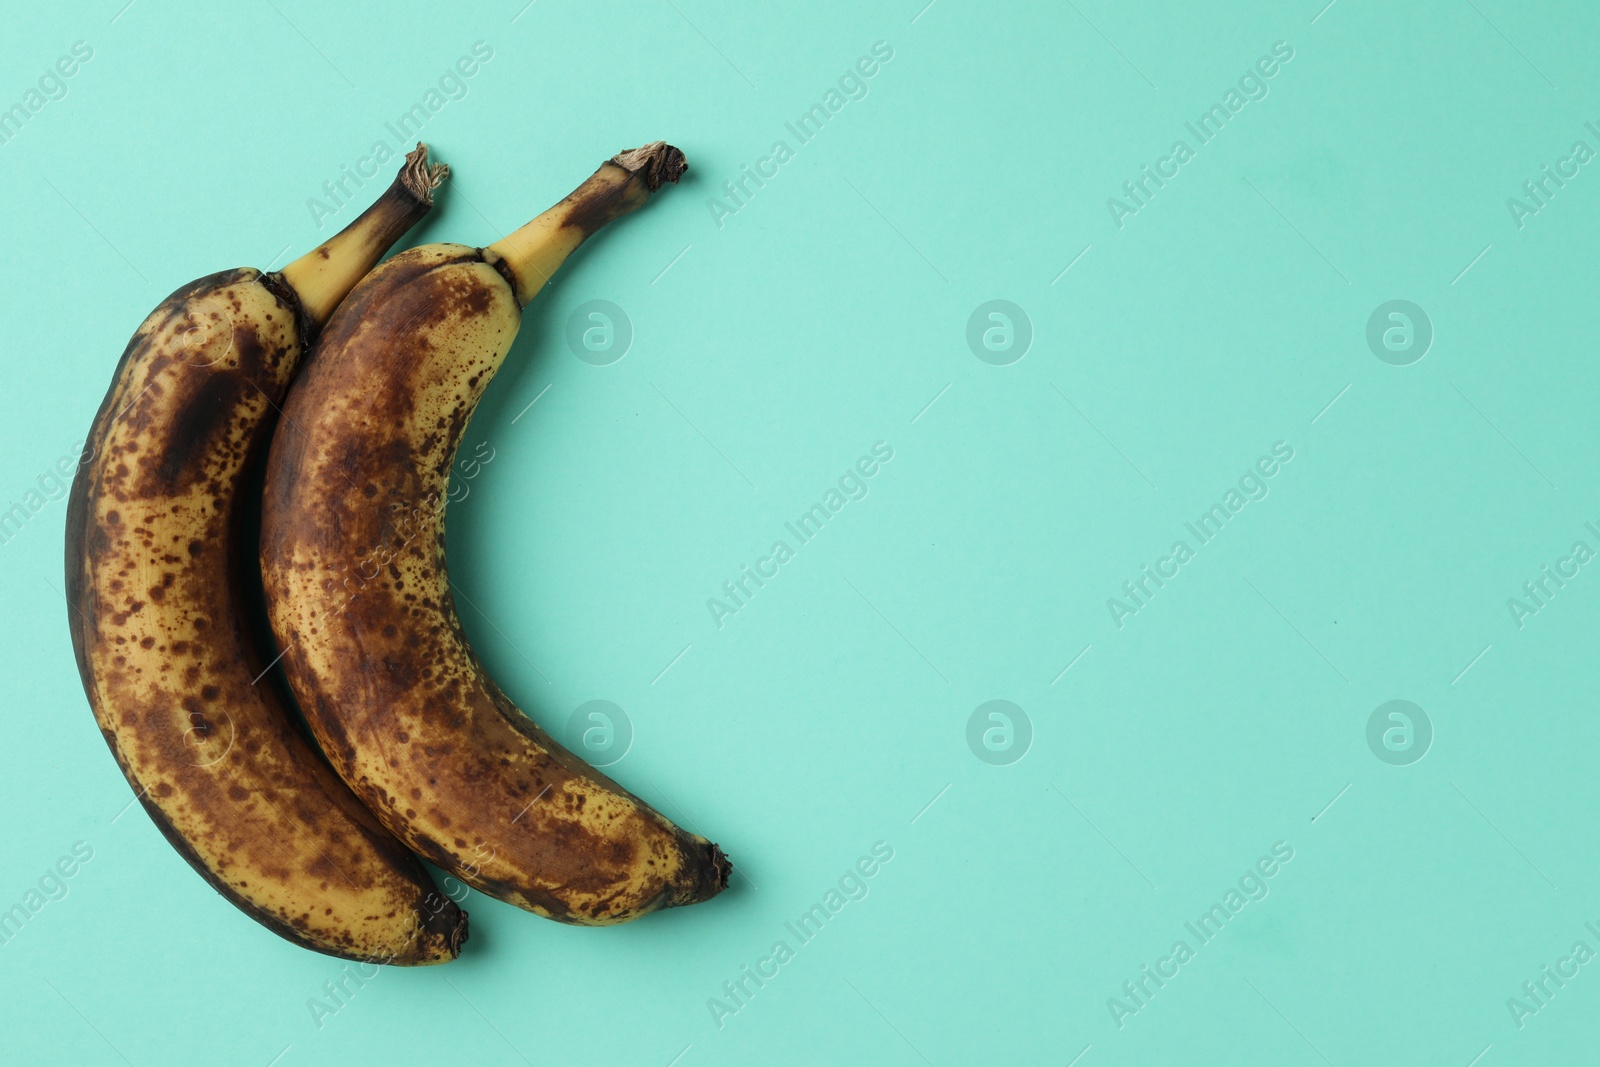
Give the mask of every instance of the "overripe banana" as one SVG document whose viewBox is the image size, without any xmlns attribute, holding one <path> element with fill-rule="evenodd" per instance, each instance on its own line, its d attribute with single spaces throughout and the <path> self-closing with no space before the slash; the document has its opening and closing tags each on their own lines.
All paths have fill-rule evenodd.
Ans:
<svg viewBox="0 0 1600 1067">
<path fill-rule="evenodd" d="M 273 654 L 261 610 L 255 550 L 261 467 L 279 404 L 310 342 L 346 293 L 431 206 L 433 191 L 448 172 L 419 144 L 389 189 L 350 226 L 274 275 L 244 268 L 217 273 L 183 286 L 163 301 L 132 336 L 96 417 L 71 494 L 67 518 L 66 573 L 69 620 L 81 678 L 105 739 L 146 810 L 172 845 L 216 890 L 253 918 L 294 943 L 343 958 L 399 964 L 431 964 L 454 959 L 466 934 L 466 914 L 436 890 L 424 867 L 372 818 L 298 730 L 267 672 Z"/>
<path fill-rule="evenodd" d="M 518 332 L 523 307 L 574 249 L 608 222 L 641 207 L 663 182 L 676 182 L 686 165 L 680 151 L 659 142 L 615 156 L 563 201 L 487 249 L 445 243 L 416 247 L 394 257 L 359 284 L 330 322 L 289 399 L 271 450 L 263 502 L 262 563 L 270 617 L 292 687 L 330 761 L 374 813 L 413 850 L 487 894 L 559 921 L 590 925 L 619 923 L 664 907 L 704 901 L 724 888 L 731 868 L 717 845 L 685 831 L 556 743 L 516 707 L 487 673 L 462 633 L 445 561 L 444 517 L 449 472 L 471 414 Z"/>
</svg>

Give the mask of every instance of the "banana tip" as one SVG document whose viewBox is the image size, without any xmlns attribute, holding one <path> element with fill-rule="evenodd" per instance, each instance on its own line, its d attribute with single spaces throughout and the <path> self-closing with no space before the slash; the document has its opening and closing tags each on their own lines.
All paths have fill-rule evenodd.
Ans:
<svg viewBox="0 0 1600 1067">
<path fill-rule="evenodd" d="M 660 906 L 672 907 L 696 904 L 709 900 L 723 892 L 728 886 L 732 871 L 732 863 L 718 845 L 698 835 L 685 832 L 681 840 L 686 864 L 678 879 L 663 898 Z"/>
<path fill-rule="evenodd" d="M 458 957 L 462 947 L 469 938 L 468 915 L 466 909 L 458 909 L 459 913 L 458 919 L 448 934 L 448 945 L 453 957 Z"/>
<path fill-rule="evenodd" d="M 732 868 L 731 862 L 726 855 L 717 844 L 708 841 L 709 855 L 709 861 L 714 877 L 715 892 L 719 892 L 727 887 L 731 876 Z"/>
<path fill-rule="evenodd" d="M 458 958 L 462 947 L 469 938 L 468 912 L 451 901 L 447 901 L 445 906 L 432 915 L 424 927 L 426 938 L 443 949 L 436 957 L 440 963 Z"/>
</svg>

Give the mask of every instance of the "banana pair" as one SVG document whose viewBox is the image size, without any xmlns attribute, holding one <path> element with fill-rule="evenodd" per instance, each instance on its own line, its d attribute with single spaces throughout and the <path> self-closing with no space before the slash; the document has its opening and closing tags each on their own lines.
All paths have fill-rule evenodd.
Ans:
<svg viewBox="0 0 1600 1067">
<path fill-rule="evenodd" d="M 175 291 L 145 320 L 126 348 L 98 414 L 69 500 L 66 552 L 69 618 L 80 675 L 102 732 L 138 799 L 173 846 L 213 887 L 257 921 L 295 943 L 342 958 L 417 966 L 453 960 L 467 936 L 467 914 L 435 888 L 418 855 L 486 894 L 564 923 L 609 924 L 712 897 L 726 886 L 731 866 L 716 845 L 681 828 L 559 745 L 517 708 L 484 670 L 459 625 L 445 558 L 444 516 L 449 472 L 473 411 L 516 336 L 523 307 L 581 242 L 683 174 L 683 153 L 660 142 L 616 155 L 561 202 L 487 249 L 441 243 L 409 249 L 372 268 L 427 211 L 448 170 L 418 145 L 389 189 L 345 230 L 275 274 L 240 268 L 200 279 Z M 304 737 L 271 669 L 277 659 L 316 743 Z"/>
</svg>

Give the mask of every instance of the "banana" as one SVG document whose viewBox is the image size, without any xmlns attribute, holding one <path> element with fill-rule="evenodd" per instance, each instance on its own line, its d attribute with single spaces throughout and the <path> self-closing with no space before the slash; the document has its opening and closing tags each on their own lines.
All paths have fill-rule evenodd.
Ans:
<svg viewBox="0 0 1600 1067">
<path fill-rule="evenodd" d="M 213 274 L 181 287 L 153 311 L 130 340 L 94 421 L 69 501 L 65 549 L 69 621 L 82 683 L 105 738 L 137 797 L 170 843 L 212 887 L 262 925 L 296 944 L 350 960 L 419 965 L 454 960 L 466 935 L 466 913 L 437 892 L 425 868 L 364 809 L 300 732 L 267 671 L 271 660 L 254 551 L 262 462 L 279 404 L 311 340 L 347 292 L 431 206 L 433 191 L 449 172 L 418 145 L 389 189 L 350 226 L 275 275 L 244 268 Z"/>
<path fill-rule="evenodd" d="M 659 142 L 617 155 L 562 201 L 488 249 L 438 243 L 405 250 L 361 282 L 333 317 L 289 398 L 271 450 L 263 501 L 262 564 L 269 614 L 291 687 L 332 764 L 379 819 L 417 853 L 489 895 L 558 921 L 586 925 L 617 924 L 661 908 L 704 901 L 724 889 L 732 867 L 717 845 L 683 830 L 555 742 L 516 707 L 485 670 L 462 632 L 446 564 L 444 522 L 449 472 L 471 415 L 518 333 L 522 308 L 577 246 L 608 222 L 639 208 L 663 182 L 676 182 L 686 166 L 680 151 Z"/>
</svg>

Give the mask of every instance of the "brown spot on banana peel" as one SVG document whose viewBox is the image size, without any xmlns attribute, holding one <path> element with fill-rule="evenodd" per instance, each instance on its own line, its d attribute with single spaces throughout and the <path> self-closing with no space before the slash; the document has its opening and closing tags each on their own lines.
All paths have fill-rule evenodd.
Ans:
<svg viewBox="0 0 1600 1067">
<path fill-rule="evenodd" d="M 311 362 L 286 403 L 286 417 L 299 431 L 274 437 L 263 506 L 263 571 L 274 630 L 286 653 L 284 670 L 332 764 L 384 823 L 415 851 L 487 894 L 561 921 L 590 925 L 626 921 L 660 908 L 706 900 L 726 887 L 730 866 L 718 847 L 684 830 L 558 744 L 521 712 L 490 678 L 465 638 L 454 604 L 444 551 L 443 504 L 449 472 L 471 414 L 520 326 L 520 308 L 571 250 L 606 223 L 642 205 L 655 187 L 683 173 L 682 153 L 660 143 L 617 156 L 553 209 L 489 250 L 433 244 L 399 254 L 364 280 L 330 321 Z"/>
<path fill-rule="evenodd" d="M 174 292 L 142 324 L 123 353 L 94 422 L 68 503 L 66 568 L 69 621 L 80 675 L 108 745 L 144 808 L 175 849 L 220 893 L 257 921 L 294 943 L 348 959 L 404 964 L 436 963 L 453 959 L 466 935 L 465 913 L 439 895 L 423 867 L 359 803 L 293 728 L 287 707 L 258 676 L 272 654 L 249 631 L 243 591 L 256 577 L 253 552 L 240 554 L 240 525 L 254 472 L 258 474 L 274 411 L 319 320 L 305 309 L 305 295 L 325 303 L 338 293 L 340 272 L 365 271 L 428 208 L 401 177 L 374 209 L 325 245 L 327 270 L 300 278 L 305 291 L 281 277 L 241 268 L 198 279 Z"/>
</svg>

